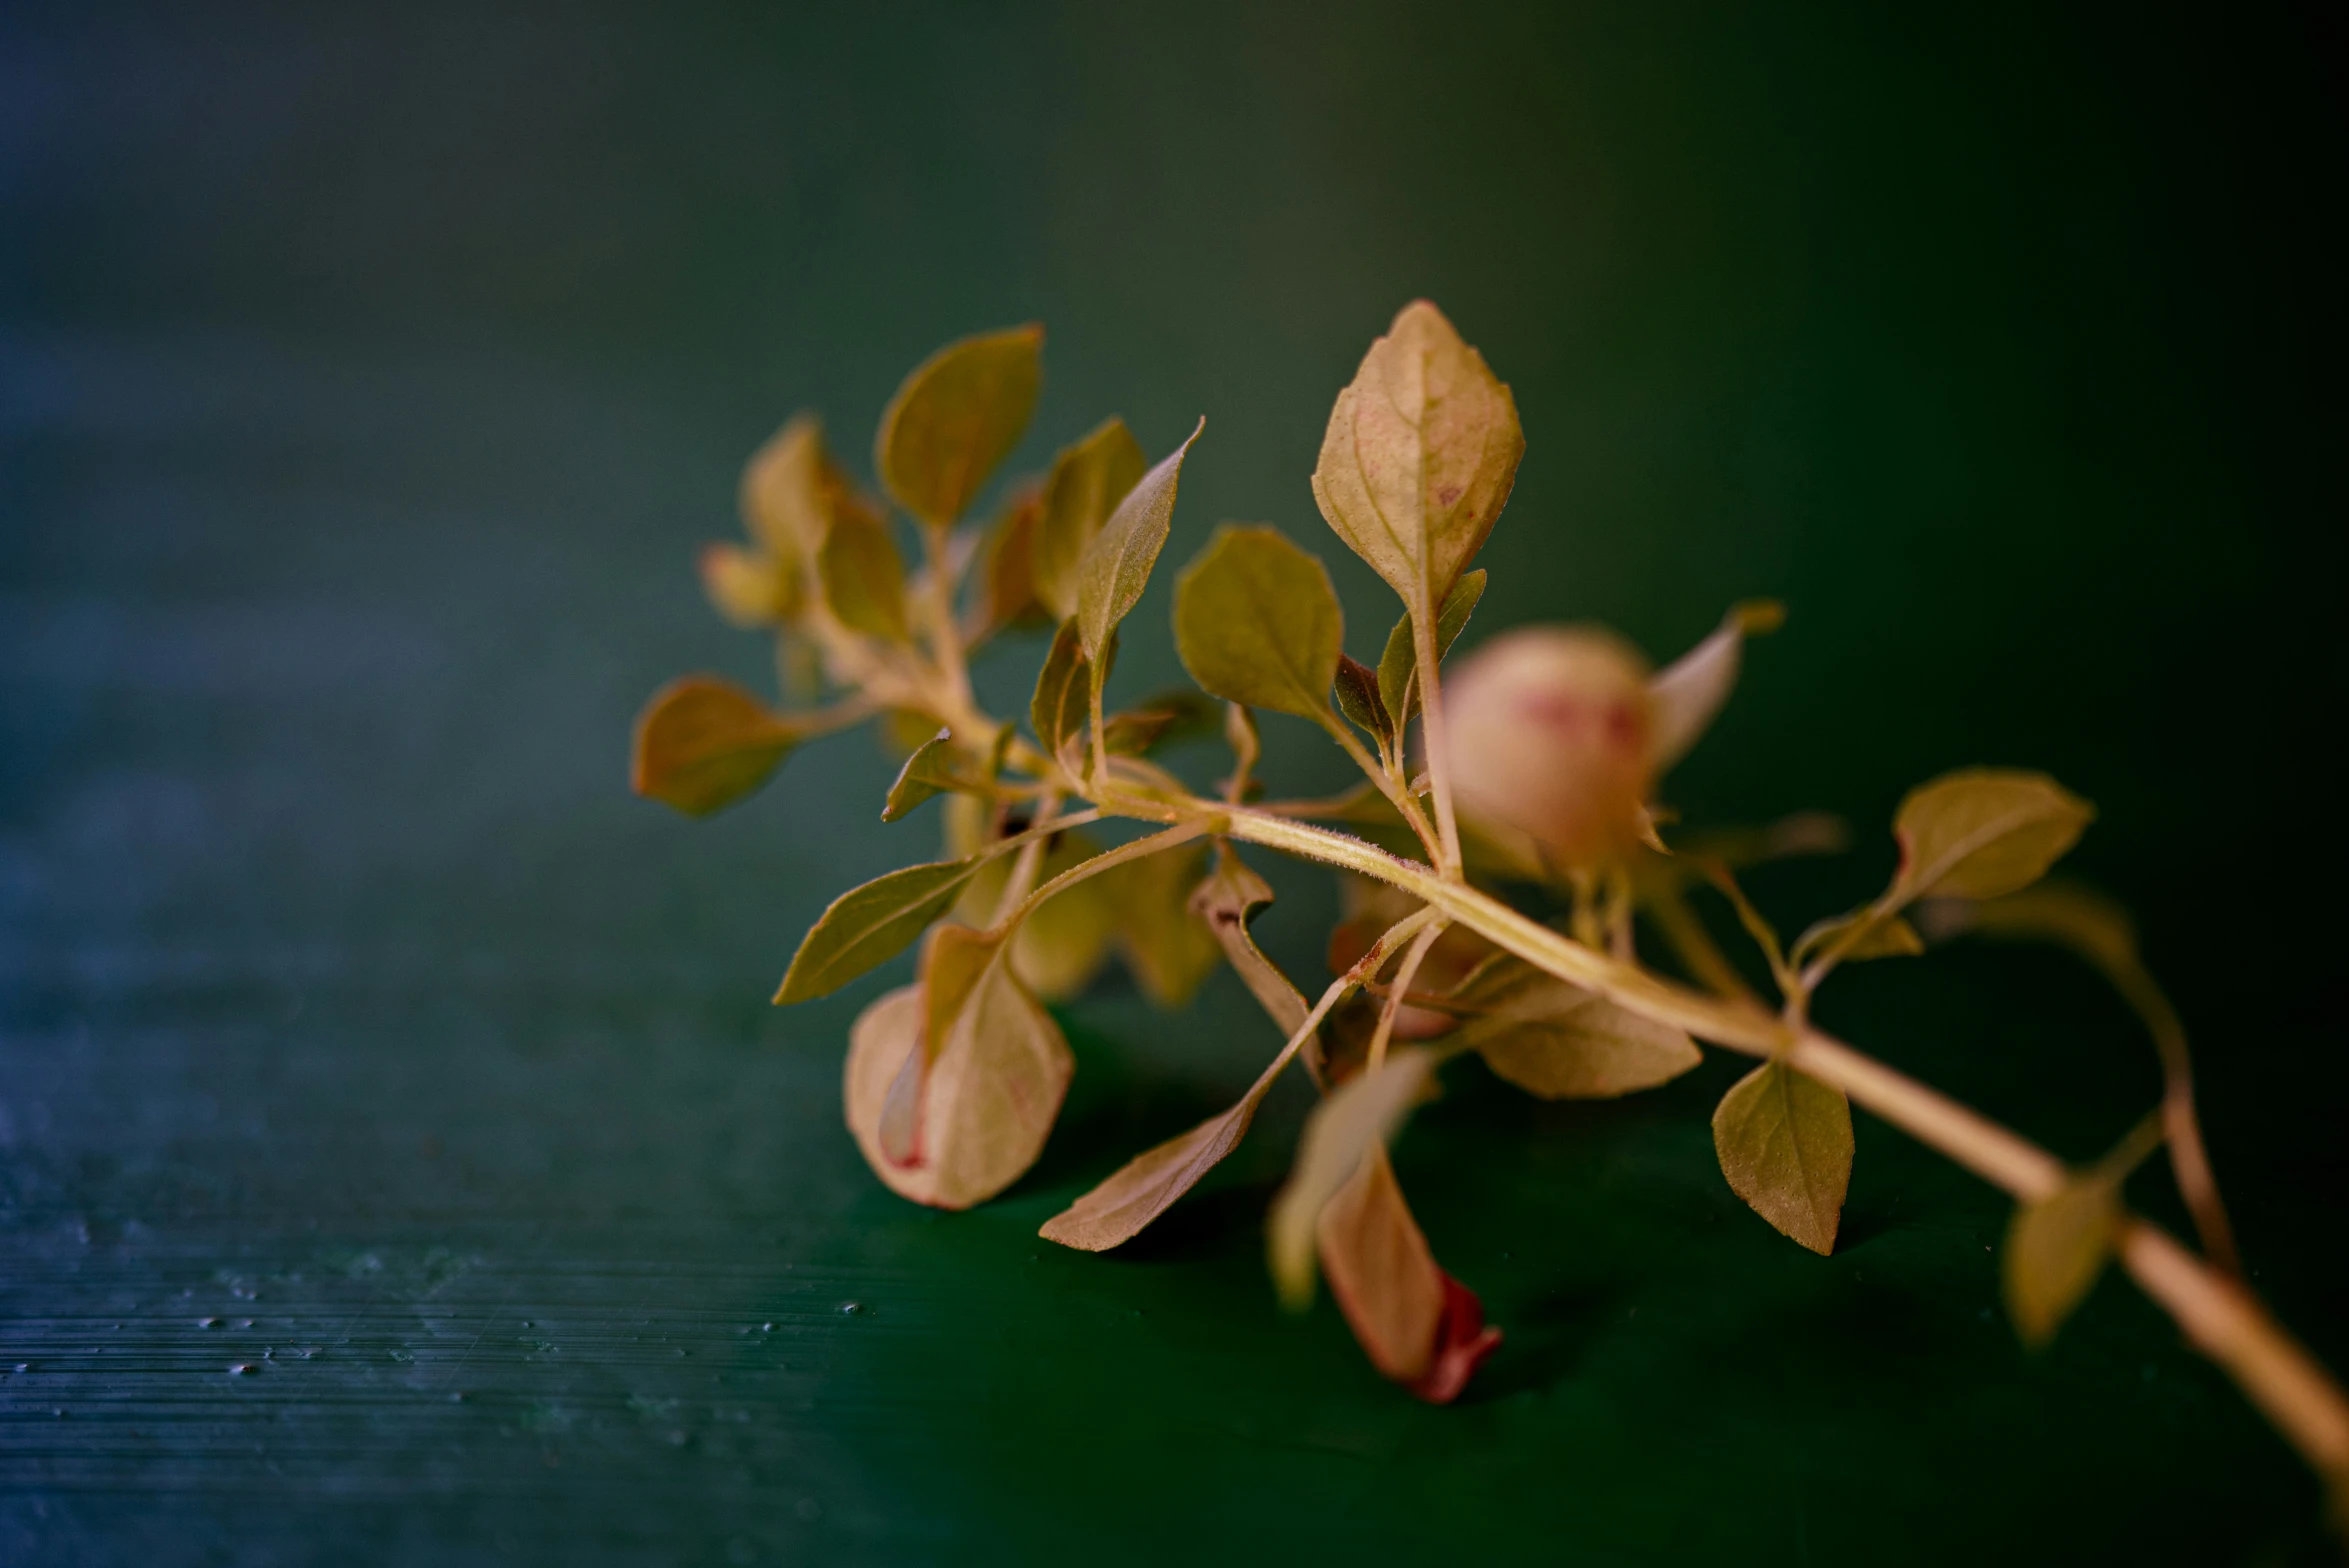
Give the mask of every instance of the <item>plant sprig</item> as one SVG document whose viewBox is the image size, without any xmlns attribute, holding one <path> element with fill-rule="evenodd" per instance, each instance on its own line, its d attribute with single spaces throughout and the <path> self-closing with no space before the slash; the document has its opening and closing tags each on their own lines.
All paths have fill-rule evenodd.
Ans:
<svg viewBox="0 0 2349 1568">
<path fill-rule="evenodd" d="M 657 692 L 637 724 L 634 787 L 696 816 L 758 789 L 797 745 L 878 716 L 909 754 L 882 807 L 892 822 L 941 797 L 948 853 L 843 893 L 803 939 L 776 997 L 791 1003 L 834 991 L 919 943 L 916 979 L 872 1001 L 853 1026 L 845 1095 L 851 1133 L 883 1181 L 916 1202 L 967 1208 L 1008 1187 L 1039 1155 L 1074 1065 L 1046 1002 L 1075 994 L 1116 950 L 1154 1001 L 1179 1005 L 1217 963 L 1230 962 L 1274 1023 L 1281 1045 L 1235 1106 L 1125 1164 L 1042 1229 L 1056 1243 L 1101 1251 L 1135 1236 L 1236 1147 L 1280 1072 L 1302 1059 L 1322 1093 L 1268 1224 L 1271 1269 L 1283 1300 L 1301 1306 L 1322 1277 L 1379 1371 L 1431 1401 L 1454 1398 L 1498 1341 L 1473 1293 L 1436 1264 L 1385 1153 L 1451 1057 L 1475 1052 L 1503 1079 L 1545 1098 L 1608 1098 L 1665 1083 L 1697 1063 L 1700 1042 L 1759 1059 L 1714 1113 L 1715 1146 L 1727 1183 L 1765 1220 L 1810 1250 L 1832 1252 L 1855 1151 L 1853 1101 L 1952 1158 L 2018 1200 L 2002 1266 L 2006 1301 L 2025 1340 L 2045 1341 L 2115 1259 L 2349 1500 L 2349 1399 L 2247 1290 L 2196 1120 L 2185 1034 L 2110 903 L 2041 879 L 2094 818 L 2089 805 L 2037 773 L 1964 769 L 1912 790 L 1894 817 L 1900 865 L 1882 896 L 1784 942 L 1738 888 L 1738 864 L 1840 844 L 1816 818 L 1666 847 L 1657 786 L 1731 695 L 1747 638 L 1777 627 L 1777 605 L 1739 605 L 1699 647 L 1657 674 L 1609 633 L 1528 627 L 1488 640 L 1447 688 L 1443 664 L 1486 584 L 1471 563 L 1507 502 L 1524 444 L 1511 393 L 1431 304 L 1402 311 L 1335 402 L 1312 483 L 1323 518 L 1402 602 L 1375 667 L 1346 655 L 1344 616 L 1325 568 L 1274 528 L 1226 525 L 1178 578 L 1176 648 L 1198 688 L 1113 712 L 1106 699 L 1120 632 L 1154 574 L 1198 429 L 1153 465 L 1121 421 L 1106 420 L 976 523 L 971 510 L 1026 429 L 1041 381 L 1041 329 L 1027 326 L 952 343 L 910 374 L 882 416 L 874 469 L 922 545 L 909 568 L 885 510 L 830 455 L 814 417 L 798 415 L 751 460 L 742 490 L 749 544 L 708 547 L 703 581 L 726 619 L 773 632 L 787 688 L 823 703 L 784 710 L 713 676 L 688 677 Z M 1813 1026 L 1811 1000 L 1843 963 L 1923 953 L 1926 939 L 1963 933 L 2058 940 L 2098 965 L 2149 1025 L 2166 1074 L 2163 1103 L 2110 1155 L 2080 1169 Z M 1247 931 L 1272 894 L 1237 853 L 1244 843 L 1333 867 L 1364 891 L 1332 950 L 1338 972 L 1310 1006 Z M 1256 799 L 1257 711 L 1288 713 L 1320 728 L 1365 776 L 1358 790 L 1324 801 Z M 1003 631 L 1052 629 L 1024 732 L 976 705 L 970 661 Z M 2123 1183 L 2156 1147 L 2165 1148 L 2204 1247 L 2200 1257 L 2123 1205 Z M 1235 766 L 1215 797 L 1197 794 L 1151 753 L 1210 720 L 1217 698 Z M 1688 905 L 1697 886 L 1719 889 L 1767 964 L 1779 1002 L 1764 1005 Z M 1566 902 L 1565 930 L 1534 920 L 1502 895 L 1524 886 Z M 1648 966 L 1636 950 L 1640 920 L 1670 946 L 1683 979 Z M 1115 820 L 1151 830 L 1109 846 L 1085 830 Z"/>
</svg>

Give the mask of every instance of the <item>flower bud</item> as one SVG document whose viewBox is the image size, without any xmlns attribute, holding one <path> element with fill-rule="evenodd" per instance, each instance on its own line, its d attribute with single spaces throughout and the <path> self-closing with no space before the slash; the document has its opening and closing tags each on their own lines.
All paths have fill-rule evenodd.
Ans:
<svg viewBox="0 0 2349 1568">
<path fill-rule="evenodd" d="M 1653 779 L 1653 717 L 1645 660 L 1603 629 L 1529 626 L 1486 643 L 1444 682 L 1447 761 L 1454 794 L 1464 814 L 1515 829 L 1536 839 L 1560 869 L 1592 867 L 1620 857 L 1637 843 L 1644 803 Z"/>
<path fill-rule="evenodd" d="M 730 544 L 713 542 L 705 547 L 698 561 L 706 595 L 722 617 L 733 625 L 747 629 L 784 623 L 796 618 L 799 608 L 796 576 L 782 560 Z"/>
</svg>

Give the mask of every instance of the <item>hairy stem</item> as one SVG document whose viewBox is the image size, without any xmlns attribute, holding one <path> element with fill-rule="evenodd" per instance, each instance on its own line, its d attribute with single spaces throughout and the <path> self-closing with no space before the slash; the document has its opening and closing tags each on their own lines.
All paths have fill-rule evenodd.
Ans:
<svg viewBox="0 0 2349 1568">
<path fill-rule="evenodd" d="M 1448 922 L 1438 919 L 1423 929 L 1404 954 L 1388 993 L 1383 1001 L 1367 1054 L 1367 1069 L 1375 1071 L 1382 1065 L 1398 1014 L 1406 1003 L 1409 987 L 1428 951 L 1446 928 Z"/>
<path fill-rule="evenodd" d="M 1368 780 L 1395 808 L 1433 858 L 1441 859 L 1438 836 L 1418 801 L 1395 775 L 1367 751 L 1342 720 L 1325 713 L 1322 726 L 1347 753 Z"/>
</svg>

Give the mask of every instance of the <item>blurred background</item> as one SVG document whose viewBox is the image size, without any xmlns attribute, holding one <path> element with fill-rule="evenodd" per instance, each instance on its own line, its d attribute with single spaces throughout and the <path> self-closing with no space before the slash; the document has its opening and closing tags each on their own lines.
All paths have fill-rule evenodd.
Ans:
<svg viewBox="0 0 2349 1568">
<path fill-rule="evenodd" d="M 1464 1065 L 1396 1151 L 1431 1244 L 1509 1335 L 1461 1406 L 1424 1409 L 1375 1377 L 1328 1306 L 1285 1318 L 1263 1278 L 1260 1223 L 1306 1098 L 1292 1083 L 1239 1156 L 1142 1243 L 1103 1259 L 1056 1251 L 1033 1229 L 1129 1154 L 1230 1101 L 1276 1043 L 1228 975 L 1188 1015 L 1152 1015 L 1117 977 L 1063 1011 L 1081 1066 L 1040 1166 L 982 1211 L 937 1216 L 882 1192 L 838 1122 L 846 1024 L 897 972 L 787 1014 L 765 1003 L 805 924 L 841 889 L 934 849 L 936 813 L 876 821 L 893 763 L 863 734 L 794 757 L 776 788 L 698 826 L 626 794 L 628 723 L 659 681 L 698 668 L 765 685 L 767 653 L 702 605 L 693 552 L 732 535 L 740 462 L 794 408 L 819 407 L 854 462 L 898 377 L 948 337 L 1032 318 L 1048 325 L 1046 393 L 1018 468 L 1119 411 L 1155 457 L 1204 416 L 1165 561 L 1185 561 L 1220 519 L 1275 522 L 1331 560 L 1358 657 L 1374 657 L 1395 607 L 1318 521 L 1306 484 L 1332 396 L 1400 304 L 1433 297 L 1514 389 L 1530 444 L 1469 641 L 1527 619 L 1603 619 L 1667 660 L 1746 596 L 1792 611 L 1668 795 L 1693 824 L 1831 808 L 1855 825 L 1851 855 L 1757 878 L 1757 897 L 1794 928 L 1881 885 L 1900 792 L 1968 762 L 2044 767 L 2102 809 L 2074 866 L 2129 902 L 2198 1043 L 2208 1139 L 2258 1288 L 2335 1368 L 2349 1365 L 2337 887 L 2341 385 L 2338 50 L 2281 10 L 1345 5 L 8 7 L 0 11 L 0 1560 L 31 1562 L 812 1562 L 1531 1557 L 1600 1562 L 2332 1561 L 2304 1467 L 2151 1307 L 2109 1280 L 2048 1353 L 2024 1354 L 1995 1306 L 2000 1199 L 1866 1116 L 1841 1247 L 1822 1261 L 1772 1235 L 1721 1183 L 1705 1124 L 1734 1061 L 1623 1105 L 1537 1106 Z M 2101 1153 L 2159 1092 L 2150 1050 L 2100 984 L 2052 954 L 1964 949 L 1840 978 L 1823 1021 L 2075 1159 Z M 1310 975 L 1335 902 L 1324 877 L 1281 871 L 1267 945 Z M 1162 579 L 1133 622 L 1118 682 L 1138 694 L 1176 679 Z M 1344 761 L 1301 724 L 1267 721 L 1275 788 L 1334 786 Z M 1009 711 L 1042 649 L 1016 645 L 983 678 Z M 2174 1218 L 2164 1175 L 2131 1197 Z"/>
</svg>

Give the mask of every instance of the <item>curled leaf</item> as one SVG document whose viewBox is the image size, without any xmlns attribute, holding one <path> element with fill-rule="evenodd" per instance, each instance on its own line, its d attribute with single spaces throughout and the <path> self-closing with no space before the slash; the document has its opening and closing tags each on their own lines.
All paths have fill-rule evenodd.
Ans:
<svg viewBox="0 0 2349 1568">
<path fill-rule="evenodd" d="M 1731 1188 L 1775 1228 L 1822 1256 L 1831 1253 L 1850 1174 L 1855 1147 L 1849 1105 L 1843 1092 L 1773 1060 L 1758 1068 L 1731 1088 L 1717 1107 L 1712 1123 L 1718 1160 Z"/>
<path fill-rule="evenodd" d="M 1462 1391 L 1478 1365 L 1500 1343 L 1500 1331 L 1485 1327 L 1477 1298 L 1437 1265 L 1402 1195 L 1383 1148 L 1374 1148 L 1322 1212 L 1316 1228 L 1317 1250 L 1333 1296 L 1374 1367 L 1430 1403 L 1448 1403 Z"/>
<path fill-rule="evenodd" d="M 825 996 L 909 947 L 933 921 L 944 914 L 986 862 L 982 854 L 961 859 L 917 865 L 895 871 L 841 895 L 823 913 L 801 942 L 774 999 L 781 1006 Z"/>
<path fill-rule="evenodd" d="M 1377 673 L 1349 656 L 1341 656 L 1333 685 L 1337 707 L 1346 719 L 1383 746 L 1392 747 L 1398 737 L 1398 731 L 1391 719 L 1380 694 Z"/>
<path fill-rule="evenodd" d="M 1186 669 L 1203 690 L 1233 702 L 1317 719 L 1326 713 L 1342 650 L 1343 619 L 1336 592 L 1322 563 L 1273 528 L 1225 524 L 1177 580 L 1174 618 L 1178 652 Z"/>
<path fill-rule="evenodd" d="M 1653 717 L 1652 749 L 1656 771 L 1662 773 L 1686 755 L 1724 706 L 1738 677 L 1744 639 L 1776 630 L 1784 621 L 1783 605 L 1767 600 L 1743 602 L 1731 608 L 1718 630 L 1650 680 L 1649 687 Z"/>
<path fill-rule="evenodd" d="M 1290 1177 L 1275 1200 L 1267 1230 L 1270 1268 L 1282 1301 L 1295 1310 L 1310 1303 L 1314 1287 L 1316 1232 L 1323 1208 L 1351 1178 L 1373 1147 L 1382 1146 L 1430 1083 L 1434 1058 L 1425 1048 L 1408 1047 L 1392 1051 L 1378 1068 L 1356 1075 L 1326 1095 L 1308 1120 Z"/>
<path fill-rule="evenodd" d="M 854 1026 L 844 1085 L 847 1122 L 868 1162 L 887 1185 L 909 1199 L 941 1208 L 964 1209 L 1000 1192 L 1034 1163 L 1061 1103 L 1074 1064 L 1057 1027 L 998 955 L 977 968 L 953 1008 L 935 1008 L 921 983 L 889 993 L 867 1008 Z M 895 1150 L 884 1142 L 882 1123 L 894 1089 L 926 1054 L 927 1069 L 917 1098 L 917 1127 L 897 1136 Z"/>
<path fill-rule="evenodd" d="M 1030 705 L 1031 724 L 1043 750 L 1065 760 L 1076 750 L 1090 719 L 1089 700 L 1093 682 L 1091 663 L 1084 652 L 1076 621 L 1063 622 L 1046 656 Z M 1106 658 L 1114 663 L 1115 649 L 1114 635 Z"/>
<path fill-rule="evenodd" d="M 908 756 L 887 795 L 881 816 L 884 823 L 900 820 L 921 804 L 941 793 L 963 787 L 964 781 L 956 771 L 957 754 L 950 729 L 941 729 Z"/>
<path fill-rule="evenodd" d="M 1243 862 L 1227 841 L 1218 841 L 1214 869 L 1192 892 L 1189 909 L 1205 924 L 1248 989 L 1285 1035 L 1293 1034 L 1303 1023 L 1309 1010 L 1304 998 L 1254 943 L 1248 929 L 1257 912 L 1274 900 L 1271 887 Z"/>
<path fill-rule="evenodd" d="M 1114 630 L 1140 599 L 1167 537 L 1183 460 L 1205 426 L 1203 417 L 1181 446 L 1142 476 L 1116 507 L 1097 535 L 1088 543 L 1078 565 L 1076 621 L 1085 655 L 1096 663 L 1095 688 L 1107 677 L 1100 660 Z"/>
<path fill-rule="evenodd" d="M 1040 388 L 1042 328 L 1033 324 L 962 339 L 939 350 L 908 375 L 883 413 L 876 442 L 876 469 L 892 498 L 927 525 L 943 528 L 958 520 L 1026 429 Z"/>
<path fill-rule="evenodd" d="M 1884 914 L 1871 905 L 1841 916 L 1819 921 L 1801 933 L 1790 952 L 1790 961 L 1799 967 L 1812 954 L 1823 953 L 1849 938 L 1850 944 L 1836 956 L 1842 961 L 1861 961 L 1893 957 L 1921 956 L 1926 946 L 1916 929 L 1902 916 Z"/>
<path fill-rule="evenodd" d="M 1382 703 L 1398 735 L 1406 727 L 1419 702 L 1415 645 L 1411 617 L 1408 610 L 1392 629 L 1380 659 L 1377 678 Z M 1479 569 L 1462 574 L 1446 593 L 1437 616 L 1437 648 L 1440 661 L 1467 624 L 1486 586 L 1487 571 Z"/>
<path fill-rule="evenodd" d="M 2040 773 L 1994 769 L 1967 769 L 1948 774 L 1912 791 L 1901 803 L 1894 826 L 1903 857 L 1893 894 L 1902 902 L 1932 896 L 1983 900 L 2011 894 L 2037 880 L 2076 841 L 2095 814 L 2092 807 Z"/>
<path fill-rule="evenodd" d="M 673 681 L 655 693 L 637 719 L 630 782 L 635 793 L 661 801 L 690 816 L 708 815 L 755 790 L 776 768 L 800 737 L 800 731 L 742 688 L 713 676 L 692 676 Z"/>
<path fill-rule="evenodd" d="M 1037 596 L 1058 620 L 1074 616 L 1078 605 L 1079 565 L 1090 543 L 1149 466 L 1142 450 L 1122 420 L 1113 417 L 1057 456 L 1043 493 L 1043 508 L 1035 544 L 1034 576 Z"/>
<path fill-rule="evenodd" d="M 1105 721 L 1104 748 L 1113 755 L 1146 755 L 1159 747 L 1211 732 L 1218 721 L 1217 709 L 1197 692 L 1175 691 L 1156 695 L 1135 708 L 1108 716 Z"/>
<path fill-rule="evenodd" d="M 1496 1075 L 1543 1098 L 1611 1098 L 1661 1085 L 1698 1065 L 1701 1055 L 1693 1040 L 1681 1030 L 1653 1022 L 1515 959 L 1501 959 L 1482 968 L 1449 998 L 1467 1011 L 1458 1037 L 1479 1051 Z"/>
<path fill-rule="evenodd" d="M 1419 300 L 1398 314 L 1386 335 L 1376 340 L 1334 405 L 1312 483 L 1318 506 L 1331 527 L 1412 607 L 1441 605 L 1449 588 L 1486 538 L 1508 497 L 1524 442 L 1512 396 L 1433 305 Z"/>
</svg>

